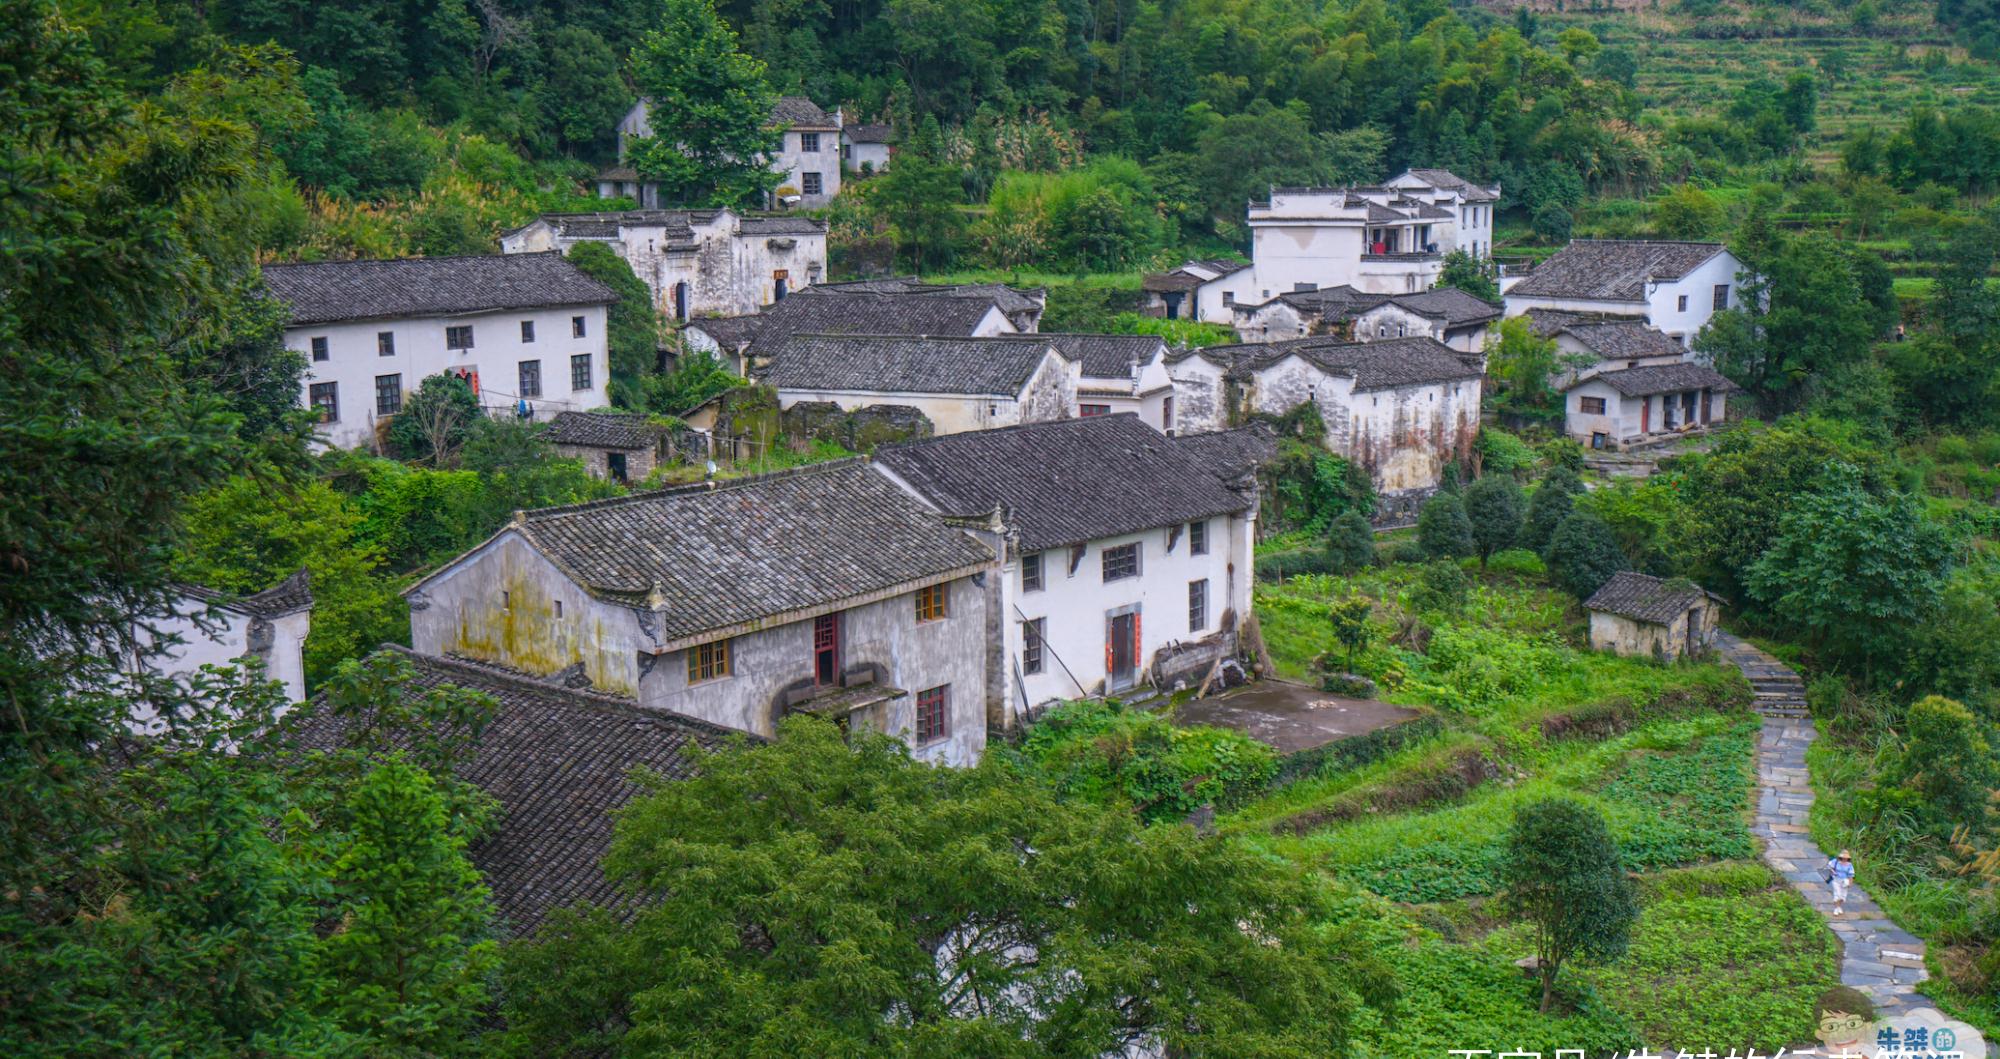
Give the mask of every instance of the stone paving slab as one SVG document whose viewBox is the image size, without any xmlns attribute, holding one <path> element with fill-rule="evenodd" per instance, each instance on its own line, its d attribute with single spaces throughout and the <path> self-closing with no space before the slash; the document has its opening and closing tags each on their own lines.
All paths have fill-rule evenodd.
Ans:
<svg viewBox="0 0 2000 1059">
<path fill-rule="evenodd" d="M 1914 987 L 1926 978 L 1923 942 L 1895 925 L 1859 886 L 1851 886 L 1843 917 L 1833 918 L 1831 888 L 1819 874 L 1828 857 L 1809 837 L 1808 820 L 1813 797 L 1804 753 L 1818 735 L 1809 716 L 1765 714 L 1758 753 L 1759 789 L 1753 832 L 1763 841 L 1762 860 L 1789 882 L 1826 921 L 1842 945 L 1841 981 L 1866 992 L 1885 1016 L 1916 1008 L 1937 1006 Z M 1721 656 L 1741 669 L 1760 691 L 1785 691 L 1783 696 L 1759 695 L 1759 709 L 1804 709 L 1803 685 L 1796 673 L 1763 651 L 1727 633 L 1717 633 Z"/>
</svg>

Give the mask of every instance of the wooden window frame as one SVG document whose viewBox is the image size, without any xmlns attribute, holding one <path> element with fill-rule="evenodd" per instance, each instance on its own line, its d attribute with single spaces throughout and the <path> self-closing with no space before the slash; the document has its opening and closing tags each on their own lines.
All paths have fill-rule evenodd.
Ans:
<svg viewBox="0 0 2000 1059">
<path fill-rule="evenodd" d="M 943 685 L 918 692 L 915 701 L 915 737 L 918 745 L 927 745 L 950 738 L 949 685 Z"/>
<path fill-rule="evenodd" d="M 729 677 L 733 672 L 733 657 L 732 640 L 724 639 L 696 645 L 687 648 L 687 684 L 692 685 L 711 682 Z"/>
<path fill-rule="evenodd" d="M 465 350 L 475 348 L 474 330 L 472 325 L 447 325 L 446 330 L 446 349 L 451 350 Z"/>
<path fill-rule="evenodd" d="M 536 359 L 517 362 L 517 396 L 523 398 L 540 398 L 542 394 L 541 361 Z"/>
<path fill-rule="evenodd" d="M 319 383 L 310 383 L 308 393 L 309 405 L 319 413 L 319 422 L 324 423 L 339 422 L 339 398 L 337 381 Z M 320 400 L 323 394 L 326 400 Z"/>
<path fill-rule="evenodd" d="M 1022 592 L 1038 592 L 1044 590 L 1046 573 L 1043 553 L 1037 552 L 1024 555 L 1021 561 Z"/>
<path fill-rule="evenodd" d="M 309 339 L 310 359 L 314 362 L 330 362 L 330 343 L 327 336 L 314 336 Z"/>
<path fill-rule="evenodd" d="M 375 376 L 376 415 L 387 416 L 401 413 L 403 402 L 400 381 L 401 373 L 393 373 Z M 391 387 L 385 392 L 385 381 Z"/>
<path fill-rule="evenodd" d="M 532 344 L 536 342 L 536 336 L 535 321 L 531 320 L 520 320 L 521 344 Z"/>
<path fill-rule="evenodd" d="M 1604 397 L 1579 396 L 1579 414 L 1606 415 L 1607 401 Z M 1594 401 L 1595 407 L 1591 407 Z"/>
<path fill-rule="evenodd" d="M 1086 418 L 1102 416 L 1111 414 L 1111 406 L 1107 404 L 1092 403 L 1079 404 L 1079 418 Z"/>
<path fill-rule="evenodd" d="M 1100 549 L 1101 581 L 1107 583 L 1140 576 L 1142 567 L 1140 542 L 1132 542 L 1128 544 Z"/>
<path fill-rule="evenodd" d="M 573 393 L 593 389 L 594 378 L 591 353 L 573 354 L 570 359 L 570 376 Z"/>
<path fill-rule="evenodd" d="M 942 620 L 949 617 L 949 583 L 941 583 L 920 588 L 915 595 L 915 605 L 916 621 L 923 623 Z"/>
<path fill-rule="evenodd" d="M 395 355 L 395 335 L 393 331 L 379 331 L 377 335 L 378 357 L 391 357 Z"/>
<path fill-rule="evenodd" d="M 1022 669 L 1024 674 L 1033 675 L 1044 672 L 1046 651 L 1046 618 L 1035 618 L 1022 621 L 1023 635 Z"/>
<path fill-rule="evenodd" d="M 1208 555 L 1208 520 L 1199 520 L 1188 524 L 1189 552 L 1190 556 Z"/>
<path fill-rule="evenodd" d="M 1208 626 L 1208 579 L 1204 578 L 1189 582 L 1188 590 L 1189 616 L 1189 630 L 1191 634 L 1200 632 Z"/>
</svg>

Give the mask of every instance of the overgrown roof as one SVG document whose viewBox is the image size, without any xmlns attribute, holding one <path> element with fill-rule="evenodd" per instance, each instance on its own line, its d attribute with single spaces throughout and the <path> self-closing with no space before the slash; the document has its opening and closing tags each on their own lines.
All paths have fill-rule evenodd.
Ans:
<svg viewBox="0 0 2000 1059">
<path fill-rule="evenodd" d="M 667 429 L 638 414 L 565 411 L 555 416 L 541 434 L 542 440 L 551 444 L 630 450 L 650 448 Z"/>
<path fill-rule="evenodd" d="M 1015 335 L 982 338 L 893 335 L 842 335 L 794 334 L 776 342 L 758 339 L 758 353 L 771 361 L 759 374 L 759 380 L 780 390 L 823 390 L 905 394 L 961 394 L 1011 398 L 1021 394 L 1054 345 L 1047 336 Z"/>
<path fill-rule="evenodd" d="M 496 827 L 471 846 L 470 857 L 485 877 L 505 931 L 530 934 L 553 910 L 582 901 L 617 906 L 621 897 L 600 866 L 614 831 L 611 815 L 641 791 L 629 778 L 634 769 L 646 769 L 677 780 L 694 775 L 693 748 L 713 749 L 734 738 L 756 742 L 757 738 L 666 711 L 639 708 L 633 701 L 593 691 L 569 689 L 494 665 L 422 655 L 400 646 L 384 645 L 379 651 L 406 659 L 414 667 L 415 679 L 394 689 L 411 702 L 437 687 L 454 686 L 493 697 L 498 708 L 456 773 L 494 797 L 502 807 Z M 326 748 L 340 744 L 344 723 L 328 713 L 309 711 L 297 723 L 304 746 Z"/>
<path fill-rule="evenodd" d="M 992 559 L 989 550 L 952 528 L 855 459 L 755 477 L 718 481 L 524 513 L 509 527 L 595 596 L 653 614 L 660 643 L 688 641 L 754 622 L 800 620 L 815 613 L 844 607 L 857 598 L 950 579 L 980 567 Z"/>
<path fill-rule="evenodd" d="M 1665 579 L 1631 571 L 1622 571 L 1614 575 L 1585 602 L 1586 609 L 1619 615 L 1650 624 L 1667 624 L 1713 595 L 1683 579 Z"/>
<path fill-rule="evenodd" d="M 838 126 L 833 117 L 806 96 L 780 96 L 773 109 L 772 124 L 782 128 L 796 128 L 828 130 L 837 130 Z"/>
<path fill-rule="evenodd" d="M 617 300 L 615 292 L 553 252 L 266 265 L 262 277 L 274 296 L 289 307 L 292 326 L 359 320 L 458 315 L 481 312 L 604 304 Z"/>
<path fill-rule="evenodd" d="M 1004 504 L 1024 550 L 1039 551 L 1245 510 L 1250 500 L 1225 486 L 1207 463 L 1129 413 L 969 432 L 878 449 L 876 461 L 949 514 L 973 515 Z"/>
<path fill-rule="evenodd" d="M 1644 301 L 1646 280 L 1677 280 L 1727 249 L 1722 243 L 1631 240 L 1576 240 L 1535 267 L 1528 276 L 1508 291 L 1510 296 L 1632 301 Z"/>
</svg>

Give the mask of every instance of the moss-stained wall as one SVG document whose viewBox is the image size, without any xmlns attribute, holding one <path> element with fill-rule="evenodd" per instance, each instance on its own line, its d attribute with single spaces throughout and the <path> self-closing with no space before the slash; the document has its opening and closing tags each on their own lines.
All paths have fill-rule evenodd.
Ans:
<svg viewBox="0 0 2000 1059">
<path fill-rule="evenodd" d="M 535 675 L 553 675 L 580 663 L 595 689 L 635 697 L 638 692 L 638 652 L 642 638 L 635 611 L 596 600 L 511 532 L 489 544 L 430 582 L 411 597 L 412 646 L 423 654 L 462 656 L 501 664 Z"/>
</svg>

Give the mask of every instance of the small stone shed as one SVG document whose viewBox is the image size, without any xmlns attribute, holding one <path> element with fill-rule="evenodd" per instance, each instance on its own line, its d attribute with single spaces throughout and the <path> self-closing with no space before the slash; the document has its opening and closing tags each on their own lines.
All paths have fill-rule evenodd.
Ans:
<svg viewBox="0 0 2000 1059">
<path fill-rule="evenodd" d="M 1590 617 L 1590 641 L 1592 648 L 1632 656 L 1650 656 L 1663 659 L 1694 657 L 1709 649 L 1719 625 L 1721 598 L 1684 579 L 1665 579 L 1630 571 L 1618 572 L 1584 603 Z"/>
<path fill-rule="evenodd" d="M 668 433 L 668 428 L 641 415 L 570 411 L 557 414 L 541 437 L 563 457 L 581 459 L 589 472 L 595 476 L 621 482 L 645 480 L 657 463 L 662 438 Z"/>
</svg>

